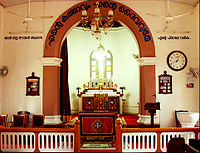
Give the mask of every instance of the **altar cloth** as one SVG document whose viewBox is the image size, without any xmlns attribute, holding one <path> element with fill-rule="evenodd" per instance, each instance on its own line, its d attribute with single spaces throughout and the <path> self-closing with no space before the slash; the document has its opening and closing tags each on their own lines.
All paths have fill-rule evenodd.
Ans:
<svg viewBox="0 0 200 153">
<path fill-rule="evenodd" d="M 103 113 L 97 112 L 99 113 L 79 113 L 79 116 L 81 128 L 81 135 L 84 136 L 110 136 L 115 135 L 115 124 L 116 114 L 114 113 Z"/>
</svg>

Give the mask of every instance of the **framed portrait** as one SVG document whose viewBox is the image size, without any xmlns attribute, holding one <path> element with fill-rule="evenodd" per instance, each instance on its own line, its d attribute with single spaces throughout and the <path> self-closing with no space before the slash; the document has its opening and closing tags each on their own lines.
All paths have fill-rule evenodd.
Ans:
<svg viewBox="0 0 200 153">
<path fill-rule="evenodd" d="M 32 71 L 32 76 L 30 76 L 26 77 L 26 96 L 39 96 L 39 92 L 40 78 L 34 75 L 36 74 L 33 72 Z"/>
</svg>

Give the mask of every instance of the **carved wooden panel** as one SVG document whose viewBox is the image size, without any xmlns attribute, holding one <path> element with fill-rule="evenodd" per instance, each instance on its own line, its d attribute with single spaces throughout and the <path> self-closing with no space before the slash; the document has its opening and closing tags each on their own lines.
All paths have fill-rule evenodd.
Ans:
<svg viewBox="0 0 200 153">
<path fill-rule="evenodd" d="M 109 97 L 108 100 L 108 111 L 111 112 L 116 112 L 120 111 L 118 110 L 119 106 L 118 103 L 119 105 L 118 101 L 118 97 Z"/>
<path fill-rule="evenodd" d="M 106 112 L 104 111 L 112 112 L 116 112 L 118 114 L 120 112 L 119 109 L 119 105 L 120 107 L 119 102 L 120 104 L 119 99 L 119 97 L 113 97 L 115 96 L 110 97 L 109 98 L 107 94 L 106 94 L 102 96 L 103 95 L 99 95 L 95 94 L 94 97 L 83 97 L 82 100 L 82 105 L 83 111 L 87 111 L 91 112 L 96 111 L 101 111 Z"/>
<path fill-rule="evenodd" d="M 94 97 L 84 97 L 83 100 L 83 111 L 94 111 L 95 110 L 94 103 Z"/>
</svg>

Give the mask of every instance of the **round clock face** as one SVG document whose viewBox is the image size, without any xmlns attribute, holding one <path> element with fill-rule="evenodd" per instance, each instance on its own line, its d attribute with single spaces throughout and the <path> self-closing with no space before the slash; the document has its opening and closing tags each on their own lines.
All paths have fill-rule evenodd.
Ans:
<svg viewBox="0 0 200 153">
<path fill-rule="evenodd" d="M 186 67 L 187 63 L 187 58 L 185 54 L 183 52 L 179 51 L 173 51 L 168 55 L 167 59 L 167 63 L 170 68 L 175 71 L 179 71 L 184 69 Z"/>
</svg>

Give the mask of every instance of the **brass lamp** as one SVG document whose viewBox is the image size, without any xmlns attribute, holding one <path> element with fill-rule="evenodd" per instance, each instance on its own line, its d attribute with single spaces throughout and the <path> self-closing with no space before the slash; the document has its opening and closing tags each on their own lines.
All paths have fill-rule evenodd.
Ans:
<svg viewBox="0 0 200 153">
<path fill-rule="evenodd" d="M 82 22 L 81 20 L 82 25 L 84 28 L 88 28 L 89 25 L 92 34 L 97 40 L 100 39 L 101 35 L 100 27 L 102 27 L 104 29 L 104 33 L 107 34 L 110 28 L 112 28 L 114 22 L 113 17 L 113 11 L 114 10 L 110 9 L 109 8 L 108 15 L 107 17 L 102 17 L 101 14 L 99 6 L 99 2 L 96 2 L 96 8 L 94 10 L 94 14 L 93 18 L 89 18 L 87 15 L 87 11 L 84 9 L 82 12 Z"/>
</svg>

